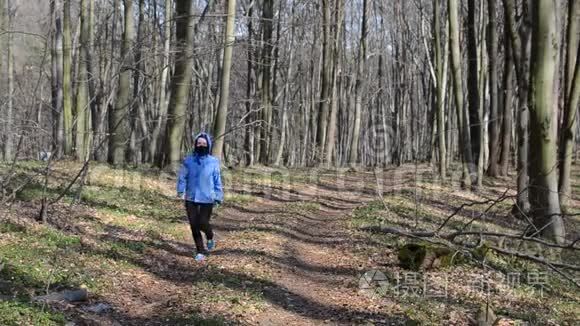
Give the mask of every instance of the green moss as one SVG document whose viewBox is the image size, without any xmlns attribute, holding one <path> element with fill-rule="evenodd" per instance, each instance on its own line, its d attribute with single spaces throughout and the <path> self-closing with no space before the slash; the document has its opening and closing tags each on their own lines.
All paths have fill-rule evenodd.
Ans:
<svg viewBox="0 0 580 326">
<path fill-rule="evenodd" d="M 457 265 L 465 262 L 466 260 L 464 256 L 460 252 L 456 252 L 447 247 L 435 245 L 428 243 L 411 243 L 401 246 L 398 252 L 398 257 L 400 265 L 403 268 L 416 271 L 427 268 L 427 269 L 444 268 Z"/>
<path fill-rule="evenodd" d="M 399 262 L 401 267 L 410 270 L 418 271 L 423 263 L 427 253 L 427 251 L 424 245 L 416 244 L 412 243 L 406 245 L 399 249 L 398 256 Z"/>
</svg>

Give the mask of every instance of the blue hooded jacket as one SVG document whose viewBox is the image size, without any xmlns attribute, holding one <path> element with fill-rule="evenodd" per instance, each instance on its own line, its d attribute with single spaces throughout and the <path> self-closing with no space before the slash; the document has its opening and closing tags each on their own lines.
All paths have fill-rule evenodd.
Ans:
<svg viewBox="0 0 580 326">
<path fill-rule="evenodd" d="M 177 188 L 178 195 L 185 194 L 185 200 L 200 203 L 211 204 L 223 202 L 223 192 L 221 180 L 220 164 L 219 159 L 209 154 L 205 155 L 199 155 L 194 153 L 186 156 L 183 161 L 181 168 L 178 175 Z M 202 137 L 207 140 L 209 152 L 211 152 L 212 143 L 209 135 L 205 133 L 200 133 L 195 138 L 194 144 L 197 143 L 197 139 Z"/>
</svg>

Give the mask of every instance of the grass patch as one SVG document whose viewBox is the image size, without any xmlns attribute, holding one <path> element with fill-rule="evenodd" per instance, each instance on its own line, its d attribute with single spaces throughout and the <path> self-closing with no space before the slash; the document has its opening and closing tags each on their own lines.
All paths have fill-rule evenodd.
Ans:
<svg viewBox="0 0 580 326">
<path fill-rule="evenodd" d="M 80 249 L 80 237 L 66 235 L 49 228 L 40 228 L 37 232 L 14 226 L 2 227 L 2 233 L 14 235 L 14 239 L 8 243 L 0 244 L 0 256 L 7 266 L 0 274 L 17 288 L 35 288 L 44 287 L 49 282 L 53 284 L 70 284 L 81 285 L 85 280 L 72 270 L 66 258 L 72 258 L 69 254 Z M 79 261 L 74 258 L 70 261 Z"/>
<path fill-rule="evenodd" d="M 57 312 L 47 311 L 40 306 L 24 302 L 20 302 L 0 301 L 0 325 L 10 326 L 27 325 L 37 325 L 42 326 L 61 325 L 65 325 L 65 319 L 63 315 Z"/>
<path fill-rule="evenodd" d="M 102 259 L 97 253 L 82 246 L 79 236 L 66 234 L 46 226 L 39 226 L 27 228 L 11 223 L 3 223 L 0 229 L 0 234 L 10 241 L 0 242 L 0 261 L 5 266 L 0 271 L 0 278 L 6 282 L 0 291 L 4 295 L 13 295 L 23 297 L 44 293 L 45 289 L 75 288 L 85 284 L 94 294 L 105 290 L 107 283 L 100 278 L 102 272 L 110 267 L 111 261 Z"/>
<path fill-rule="evenodd" d="M 125 215 L 129 214 L 158 220 L 171 221 L 182 215 L 181 212 L 182 207 L 175 201 L 161 194 L 147 190 L 140 191 L 125 187 L 115 188 L 105 188 L 94 186 L 88 186 L 83 192 L 81 196 L 82 201 L 87 204 L 100 210 L 111 213 L 114 215 Z"/>
<path fill-rule="evenodd" d="M 43 291 L 47 286 L 51 288 L 65 287 L 66 288 L 77 287 L 84 284 L 93 289 L 98 288 L 98 283 L 92 274 L 85 269 L 86 257 L 72 253 L 67 250 L 58 250 L 53 247 L 44 247 L 38 243 L 31 243 L 27 245 L 18 242 L 8 245 L 4 245 L 0 246 L 0 256 L 5 265 L 4 269 L 0 272 L 0 276 L 9 283 L 8 289 L 3 289 L 3 294 L 10 295 L 16 294 L 17 295 L 26 294 L 31 292 L 37 294 Z"/>
<path fill-rule="evenodd" d="M 147 246 L 141 242 L 133 241 L 120 240 L 111 243 L 107 251 L 107 256 L 113 259 L 120 259 L 124 260 L 129 258 L 138 256 L 144 252 Z"/>
<path fill-rule="evenodd" d="M 247 194 L 243 194 L 231 193 L 226 192 L 224 200 L 225 204 L 241 205 L 245 205 L 253 202 L 257 199 L 255 197 Z"/>
<path fill-rule="evenodd" d="M 384 220 L 379 216 L 380 212 L 384 210 L 384 205 L 380 200 L 376 200 L 370 202 L 365 205 L 356 208 L 353 212 L 353 219 L 352 221 L 355 227 L 361 227 L 364 225 L 375 224 Z"/>
</svg>

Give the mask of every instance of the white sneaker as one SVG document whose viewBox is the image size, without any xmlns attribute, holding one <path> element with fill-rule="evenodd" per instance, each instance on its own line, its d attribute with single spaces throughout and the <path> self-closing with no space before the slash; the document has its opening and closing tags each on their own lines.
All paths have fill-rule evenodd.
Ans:
<svg viewBox="0 0 580 326">
<path fill-rule="evenodd" d="M 196 262 L 204 262 L 206 257 L 204 254 L 198 253 L 195 257 Z"/>
</svg>

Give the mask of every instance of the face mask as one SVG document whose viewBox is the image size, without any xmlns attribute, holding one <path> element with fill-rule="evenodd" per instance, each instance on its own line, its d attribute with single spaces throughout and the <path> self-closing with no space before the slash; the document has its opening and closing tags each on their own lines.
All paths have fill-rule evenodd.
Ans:
<svg viewBox="0 0 580 326">
<path fill-rule="evenodd" d="M 205 155 L 209 154 L 209 148 L 206 146 L 196 146 L 195 149 L 195 153 L 197 153 L 199 155 Z"/>
</svg>

